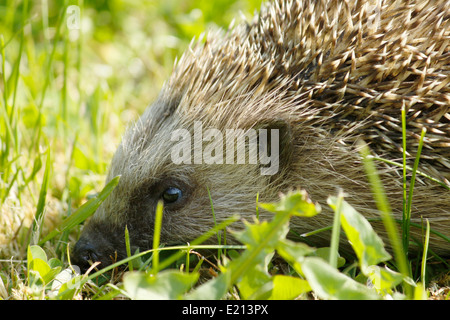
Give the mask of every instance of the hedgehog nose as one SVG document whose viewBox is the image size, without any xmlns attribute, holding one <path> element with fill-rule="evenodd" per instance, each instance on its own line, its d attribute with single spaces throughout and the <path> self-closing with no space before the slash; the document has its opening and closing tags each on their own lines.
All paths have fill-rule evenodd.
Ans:
<svg viewBox="0 0 450 320">
<path fill-rule="evenodd" d="M 99 257 L 96 251 L 95 245 L 90 241 L 86 239 L 81 238 L 76 244 L 73 251 L 71 255 L 71 261 L 72 265 L 75 265 L 79 267 L 83 273 L 90 267 L 91 263 L 95 262 L 100 261 Z"/>
</svg>

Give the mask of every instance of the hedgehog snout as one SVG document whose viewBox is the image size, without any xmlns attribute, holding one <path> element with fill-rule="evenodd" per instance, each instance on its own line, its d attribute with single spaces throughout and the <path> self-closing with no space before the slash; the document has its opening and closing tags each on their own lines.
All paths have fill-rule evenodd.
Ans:
<svg viewBox="0 0 450 320">
<path fill-rule="evenodd" d="M 78 267 L 81 273 L 85 273 L 91 266 L 93 264 L 97 262 L 101 263 L 96 267 L 99 269 L 103 268 L 109 265 L 114 262 L 117 258 L 117 250 L 115 250 L 109 241 L 103 237 L 97 234 L 94 238 L 90 233 L 84 233 L 76 244 L 71 254 L 71 264 Z"/>
</svg>

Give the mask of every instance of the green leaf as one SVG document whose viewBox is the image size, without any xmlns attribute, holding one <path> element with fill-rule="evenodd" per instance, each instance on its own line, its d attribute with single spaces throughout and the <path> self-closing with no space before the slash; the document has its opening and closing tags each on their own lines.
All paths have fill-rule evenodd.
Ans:
<svg viewBox="0 0 450 320">
<path fill-rule="evenodd" d="M 231 284 L 236 284 L 246 272 L 251 272 L 255 265 L 263 263 L 268 255 L 272 253 L 280 240 L 285 238 L 289 230 L 288 226 L 289 222 L 289 215 L 282 213 L 276 215 L 270 223 L 266 222 L 257 222 L 254 224 L 245 223 L 246 229 L 240 232 L 235 232 L 235 237 L 248 247 L 238 259 L 233 260 L 229 265 L 226 272 L 231 272 Z"/>
<path fill-rule="evenodd" d="M 43 276 L 43 280 L 45 284 L 47 284 L 51 282 L 57 274 L 61 271 L 61 267 L 57 267 L 52 269 L 52 268 L 48 267 L 50 268 Z"/>
<path fill-rule="evenodd" d="M 30 271 L 34 269 L 32 264 L 34 259 L 39 259 L 46 262 L 47 260 L 47 256 L 45 252 L 40 246 L 36 245 L 31 245 L 33 246 L 28 246 L 27 253 L 27 277 L 30 278 Z"/>
<path fill-rule="evenodd" d="M 252 266 L 243 275 L 238 284 L 240 295 L 244 300 L 251 299 L 266 299 L 264 290 L 262 293 L 260 290 L 263 287 L 269 282 L 271 282 L 271 277 L 267 270 L 268 270 L 268 266 L 273 256 L 273 252 L 271 252 L 264 257 L 264 261 L 259 261 Z"/>
<path fill-rule="evenodd" d="M 58 259 L 56 258 L 52 258 L 48 260 L 48 263 L 49 265 L 52 269 L 58 267 L 62 267 L 63 265 L 61 261 Z"/>
<path fill-rule="evenodd" d="M 313 290 L 320 298 L 325 299 L 354 300 L 369 300 L 380 299 L 376 292 L 372 290 L 341 273 L 320 258 L 314 257 L 306 257 L 302 263 L 302 270 L 309 284 Z"/>
<path fill-rule="evenodd" d="M 71 268 L 66 268 L 55 276 L 51 286 L 51 290 L 50 295 L 55 298 L 59 300 L 72 300 L 77 291 L 80 289 L 82 275 L 76 276 Z"/>
<path fill-rule="evenodd" d="M 28 247 L 27 255 L 28 277 L 30 283 L 34 283 L 32 277 L 36 277 L 38 275 L 43 284 L 47 284 L 52 281 L 56 274 L 60 273 L 61 267 L 61 262 L 57 259 L 53 258 L 47 261 L 47 256 L 43 249 L 40 246 L 34 245 Z M 33 270 L 33 275 L 29 274 Z"/>
<path fill-rule="evenodd" d="M 29 246 L 27 252 L 27 259 L 28 263 L 31 263 L 32 260 L 38 258 L 44 261 L 47 261 L 47 256 L 45 252 L 40 246 L 36 245 L 31 245 L 33 246 Z"/>
<path fill-rule="evenodd" d="M 184 297 L 188 300 L 219 300 L 223 298 L 227 292 L 229 287 L 231 286 L 231 272 L 223 272 L 217 277 L 213 279 L 208 281 L 189 293 Z"/>
<path fill-rule="evenodd" d="M 158 274 L 154 275 L 142 272 L 129 272 L 124 278 L 124 289 L 131 298 L 137 300 L 169 300 L 182 299 L 184 294 L 197 282 L 199 275 L 183 273 L 176 270 L 169 270 L 167 271 L 159 272 Z"/>
<path fill-rule="evenodd" d="M 31 270 L 38 273 L 42 279 L 44 283 L 48 283 L 44 280 L 46 278 L 45 277 L 51 269 L 47 262 L 39 258 L 36 258 L 32 260 L 30 264 L 30 272 Z"/>
<path fill-rule="evenodd" d="M 39 272 L 34 270 L 29 270 L 28 273 L 28 286 L 33 289 L 37 289 L 37 287 L 40 291 L 45 284 Z"/>
<path fill-rule="evenodd" d="M 367 267 L 391 259 L 391 257 L 388 252 L 384 249 L 384 245 L 382 240 L 375 232 L 369 222 L 350 205 L 345 201 L 343 199 L 341 207 L 341 225 L 359 260 L 361 269 L 365 274 Z M 328 204 L 336 211 L 337 198 L 335 197 L 328 197 Z"/>
<path fill-rule="evenodd" d="M 258 247 L 264 242 L 264 246 L 262 249 L 267 253 L 273 250 L 277 244 L 278 240 L 285 238 L 289 230 L 288 223 L 280 224 L 279 228 L 277 229 L 274 228 L 274 221 L 270 222 L 264 221 L 251 224 L 244 221 L 246 228 L 242 231 L 234 231 L 233 233 L 234 237 L 249 248 Z"/>
<path fill-rule="evenodd" d="M 311 291 L 311 287 L 306 280 L 295 277 L 281 275 L 274 276 L 272 281 L 273 283 L 273 288 L 268 299 L 271 300 L 291 300 L 296 298 L 300 295 L 307 292 Z"/>
<path fill-rule="evenodd" d="M 378 266 L 369 266 L 366 271 L 367 275 L 373 284 L 375 289 L 380 293 L 385 292 L 391 293 L 391 289 L 401 283 L 404 277 L 401 273 L 395 272 L 391 270 L 386 267 L 382 268 Z"/>
<path fill-rule="evenodd" d="M 78 289 L 80 281 L 81 283 L 81 277 L 83 276 L 77 276 L 63 283 L 59 289 L 57 296 L 56 294 L 56 299 L 61 300 L 73 300 L 75 295 L 79 288 Z"/>
<path fill-rule="evenodd" d="M 287 239 L 283 239 L 278 242 L 276 249 L 278 254 L 291 265 L 298 274 L 303 275 L 301 268 L 301 262 L 303 262 L 305 256 L 314 252 L 314 249 L 310 247 L 303 243 L 298 243 L 291 241 Z"/>
<path fill-rule="evenodd" d="M 330 247 L 323 247 L 315 250 L 311 255 L 311 256 L 315 256 L 323 259 L 327 262 L 330 261 L 331 249 Z M 337 262 L 337 268 L 338 268 L 342 267 L 345 263 L 345 258 L 339 256 L 338 252 L 337 254 L 338 255 Z"/>
<path fill-rule="evenodd" d="M 302 191 L 290 192 L 286 195 L 282 195 L 280 201 L 275 203 L 259 203 L 260 207 L 270 212 L 277 213 L 284 213 L 292 215 L 306 217 L 310 217 L 314 216 L 320 212 L 321 208 L 319 204 L 312 203 L 307 194 L 305 190 L 300 190 Z"/>
</svg>

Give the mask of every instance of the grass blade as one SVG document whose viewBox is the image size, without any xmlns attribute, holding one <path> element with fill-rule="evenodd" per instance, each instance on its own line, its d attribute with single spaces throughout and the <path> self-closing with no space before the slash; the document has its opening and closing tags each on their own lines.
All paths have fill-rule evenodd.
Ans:
<svg viewBox="0 0 450 320">
<path fill-rule="evenodd" d="M 416 174 L 417 174 L 425 178 L 438 184 L 444 188 L 450 191 L 450 186 L 444 183 L 444 182 L 432 177 L 429 175 L 419 170 L 416 170 Z M 398 167 L 403 168 L 404 166 L 400 163 L 386 159 L 370 155 L 369 154 L 369 158 L 379 161 Z M 406 169 L 412 172 L 414 170 L 410 166 L 406 166 Z"/>
<path fill-rule="evenodd" d="M 403 205 L 402 226 L 403 244 L 403 248 L 407 254 L 406 247 L 407 249 L 407 244 L 405 244 L 405 237 L 407 234 L 405 231 L 406 223 L 404 222 L 411 219 L 408 218 L 407 195 L 407 189 L 406 162 L 406 114 L 404 104 L 401 109 L 402 136 L 402 154 L 403 168 L 402 172 L 403 182 Z"/>
<path fill-rule="evenodd" d="M 336 207 L 334 217 L 331 240 L 330 251 L 330 265 L 336 268 L 337 266 L 338 255 L 339 243 L 341 223 L 340 221 L 341 219 L 341 206 L 342 208 L 343 195 L 342 190 L 340 190 L 338 195 Z"/>
<path fill-rule="evenodd" d="M 426 266 L 428 251 L 430 235 L 430 225 L 428 219 L 426 221 L 427 225 L 425 237 L 423 252 L 421 270 L 421 280 L 424 285 L 426 284 Z"/>
<path fill-rule="evenodd" d="M 215 226 L 207 232 L 203 234 L 190 243 L 190 245 L 185 249 L 193 248 L 199 245 L 214 235 L 217 234 L 218 230 L 223 230 L 228 226 L 235 222 L 239 219 L 239 216 L 234 215 Z M 183 256 L 184 252 L 180 251 L 180 252 L 174 254 L 166 259 L 160 264 L 159 269 L 160 270 L 164 269 Z M 222 244 L 221 248 L 228 248 L 228 246 L 223 246 Z M 211 248 L 217 247 L 216 245 Z M 233 246 L 229 247 L 232 248 Z"/>
<path fill-rule="evenodd" d="M 32 228 L 33 235 L 32 238 L 32 244 L 37 243 L 40 237 L 41 226 L 44 219 L 44 215 L 45 203 L 48 189 L 49 181 L 50 169 L 51 165 L 50 148 L 47 148 L 47 156 L 45 170 L 40 192 L 39 197 L 38 203 Z"/>
<path fill-rule="evenodd" d="M 364 165 L 375 200 L 381 215 L 382 221 L 384 225 L 394 252 L 395 261 L 397 262 L 400 273 L 402 273 L 405 278 L 410 278 L 410 274 L 405 254 L 404 253 L 402 245 L 397 232 L 395 220 L 393 219 L 390 206 L 388 201 L 382 184 L 370 155 L 369 149 L 364 142 L 360 142 L 360 152 L 362 156 Z M 406 294 L 408 298 L 412 298 L 412 288 L 408 283 L 404 282 Z"/>
<path fill-rule="evenodd" d="M 155 214 L 154 232 L 153 241 L 153 249 L 154 251 L 153 256 L 152 273 L 155 274 L 158 272 L 159 264 L 159 250 L 158 250 L 160 243 L 160 238 L 162 221 L 163 211 L 163 203 L 162 201 L 158 201 L 158 202 Z"/>
<path fill-rule="evenodd" d="M 131 255 L 131 249 L 130 245 L 129 232 L 127 226 L 125 226 L 125 241 L 126 247 L 127 257 L 130 257 Z M 132 261 L 129 261 L 128 264 L 129 270 L 132 271 L 133 271 L 133 265 Z"/>
<path fill-rule="evenodd" d="M 4 141 L 4 148 L 2 148 L 1 162 L 1 167 L 3 175 L 2 178 L 5 182 L 8 177 L 9 166 L 5 165 L 8 161 L 8 157 L 10 150 L 10 145 L 15 146 L 14 136 L 10 117 L 8 113 L 8 100 L 7 102 L 8 91 L 5 68 L 5 44 L 3 35 L 0 35 L 0 51 L 2 58 L 2 80 L 4 85 L 3 92 L 3 101 L 1 110 L 2 114 L 2 118 L 6 128 L 6 131 Z"/>
<path fill-rule="evenodd" d="M 214 208 L 212 199 L 209 188 L 207 187 L 208 196 L 210 201 L 211 209 L 213 217 L 214 223 L 214 225 L 217 225 L 217 223 Z M 221 245 L 221 231 L 219 230 L 217 234 L 217 240 L 219 245 Z M 221 250 L 219 250 L 218 255 L 218 260 L 222 259 L 221 258 L 222 253 Z"/>
<path fill-rule="evenodd" d="M 48 234 L 44 239 L 39 242 L 39 245 L 41 245 L 55 236 L 60 233 L 70 229 L 76 226 L 92 215 L 95 211 L 100 205 L 109 195 L 119 182 L 120 176 L 117 176 L 111 180 L 97 196 L 91 199 L 84 204 L 74 213 L 63 221 L 60 226 Z"/>
<path fill-rule="evenodd" d="M 423 127 L 419 143 L 418 149 L 413 168 L 411 180 L 409 189 L 408 200 L 406 208 L 406 215 L 404 215 L 403 223 L 402 227 L 403 235 L 403 246 L 405 254 L 408 255 L 409 241 L 409 235 L 411 212 L 411 207 L 414 187 L 416 175 L 417 170 L 423 145 L 423 140 L 427 129 Z"/>
</svg>

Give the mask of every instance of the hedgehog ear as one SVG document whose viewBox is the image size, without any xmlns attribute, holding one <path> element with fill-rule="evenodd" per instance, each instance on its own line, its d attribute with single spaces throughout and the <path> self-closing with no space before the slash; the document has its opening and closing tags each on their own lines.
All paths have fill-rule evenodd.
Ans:
<svg viewBox="0 0 450 320">
<path fill-rule="evenodd" d="M 258 151 L 260 170 L 261 174 L 275 177 L 279 177 L 282 172 L 284 172 L 290 160 L 293 148 L 291 126 L 285 119 L 271 119 L 269 120 L 264 120 L 260 122 L 254 127 L 258 132 Z"/>
</svg>

